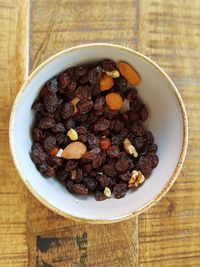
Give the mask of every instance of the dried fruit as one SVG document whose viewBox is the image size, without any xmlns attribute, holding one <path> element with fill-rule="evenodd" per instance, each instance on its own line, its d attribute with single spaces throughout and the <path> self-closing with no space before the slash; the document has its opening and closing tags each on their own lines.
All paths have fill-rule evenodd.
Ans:
<svg viewBox="0 0 200 267">
<path fill-rule="evenodd" d="M 128 82 L 130 84 L 134 86 L 139 84 L 141 80 L 139 75 L 129 64 L 121 62 L 121 63 L 118 64 L 118 68 L 121 74 Z"/>
<path fill-rule="evenodd" d="M 66 146 L 66 147 L 63 152 L 61 156 L 64 158 L 69 159 L 78 159 L 82 158 L 82 157 L 87 150 L 87 147 L 82 143 L 78 141 L 74 141 L 76 142 L 73 142 Z"/>
<path fill-rule="evenodd" d="M 109 138 L 101 138 L 100 143 L 102 149 L 105 150 L 109 148 L 111 144 L 111 142 Z"/>
<path fill-rule="evenodd" d="M 114 82 L 111 76 L 106 75 L 108 74 L 103 73 L 100 80 L 100 90 L 103 91 L 111 89 L 114 84 Z"/>
<path fill-rule="evenodd" d="M 134 157 L 138 157 L 138 154 L 134 146 L 133 146 L 128 138 L 126 138 L 123 143 L 125 151 L 129 154 L 133 155 Z"/>
<path fill-rule="evenodd" d="M 120 110 L 122 106 L 123 102 L 123 101 L 120 95 L 117 93 L 112 92 L 112 93 L 107 94 L 105 98 L 106 102 L 106 103 L 111 110 Z"/>
<path fill-rule="evenodd" d="M 67 132 L 67 136 L 73 141 L 76 141 L 78 139 L 78 135 L 76 131 L 72 128 Z"/>
</svg>

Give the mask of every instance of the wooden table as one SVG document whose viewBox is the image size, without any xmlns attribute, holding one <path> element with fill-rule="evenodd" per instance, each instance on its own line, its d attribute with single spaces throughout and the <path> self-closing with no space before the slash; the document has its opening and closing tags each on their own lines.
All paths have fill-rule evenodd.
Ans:
<svg viewBox="0 0 200 267">
<path fill-rule="evenodd" d="M 200 0 L 177 0 L 117 0 L 113 1 L 99 0 L 0 0 L 0 23 L 1 27 L 0 42 L 0 173 L 0 267 L 20 267 L 24 266 L 49 267 L 93 267 L 172 266 L 176 267 L 191 266 L 200 266 L 200 88 Z M 77 223 L 58 216 L 38 202 L 25 188 L 14 167 L 10 154 L 8 140 L 8 124 L 11 107 L 15 97 L 21 85 L 31 71 L 41 62 L 53 54 L 65 48 L 75 45 L 90 42 L 104 42 L 121 44 L 137 50 L 145 54 L 155 61 L 170 75 L 177 86 L 185 102 L 189 120 L 189 146 L 185 164 L 175 184 L 168 194 L 155 206 L 140 216 L 125 222 L 108 225 L 92 225 Z"/>
</svg>

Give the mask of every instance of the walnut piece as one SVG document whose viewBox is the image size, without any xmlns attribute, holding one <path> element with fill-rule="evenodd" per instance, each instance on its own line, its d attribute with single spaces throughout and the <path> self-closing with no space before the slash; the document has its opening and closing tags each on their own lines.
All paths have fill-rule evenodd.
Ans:
<svg viewBox="0 0 200 267">
<path fill-rule="evenodd" d="M 120 74 L 118 70 L 114 70 L 112 71 L 105 71 L 105 73 L 109 76 L 113 78 L 117 78 L 121 75 Z"/>
<path fill-rule="evenodd" d="M 105 187 L 104 191 L 104 195 L 109 198 L 111 197 L 111 190 L 107 187 Z"/>
<path fill-rule="evenodd" d="M 132 174 L 129 181 L 128 182 L 128 187 L 131 188 L 138 187 L 138 185 L 143 183 L 145 180 L 145 178 L 141 171 L 135 170 L 134 171 L 133 169 Z"/>
<path fill-rule="evenodd" d="M 78 139 L 78 135 L 76 131 L 72 128 L 67 132 L 67 136 L 73 141 L 76 141 Z"/>
<path fill-rule="evenodd" d="M 133 155 L 134 157 L 138 157 L 138 154 L 134 146 L 133 146 L 128 138 L 126 138 L 123 143 L 125 151 L 129 154 Z"/>
</svg>

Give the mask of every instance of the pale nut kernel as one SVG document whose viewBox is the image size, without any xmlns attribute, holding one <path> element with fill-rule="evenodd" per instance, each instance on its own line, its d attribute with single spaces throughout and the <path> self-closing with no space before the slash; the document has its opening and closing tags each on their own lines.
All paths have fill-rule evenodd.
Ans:
<svg viewBox="0 0 200 267">
<path fill-rule="evenodd" d="M 78 159 L 82 158 L 82 157 L 87 150 L 87 147 L 82 142 L 78 141 L 74 142 L 73 142 L 66 146 L 62 154 L 61 155 L 62 158 L 69 159 Z"/>
<path fill-rule="evenodd" d="M 128 138 L 126 138 L 123 143 L 125 151 L 129 154 L 133 155 L 134 157 L 138 157 L 138 154 L 134 146 L 133 146 Z"/>
<path fill-rule="evenodd" d="M 120 74 L 118 70 L 114 70 L 112 71 L 105 71 L 105 73 L 109 76 L 113 78 L 117 78 L 120 77 Z"/>
<path fill-rule="evenodd" d="M 56 157 L 61 157 L 62 153 L 63 153 L 63 149 L 59 149 L 59 150 L 56 155 Z"/>
<path fill-rule="evenodd" d="M 73 141 L 76 141 L 78 139 L 78 135 L 76 131 L 72 128 L 67 132 L 67 136 Z"/>
<path fill-rule="evenodd" d="M 104 191 L 104 195 L 109 198 L 111 197 L 111 190 L 107 187 L 105 187 Z"/>
<path fill-rule="evenodd" d="M 73 114 L 76 114 L 78 111 L 76 106 L 77 104 L 80 100 L 80 99 L 76 97 L 70 101 L 72 105 L 73 105 L 75 109 Z"/>
<path fill-rule="evenodd" d="M 132 188 L 134 187 L 138 187 L 138 185 L 143 183 L 145 180 L 145 178 L 141 171 L 134 170 L 133 169 L 132 174 L 128 182 L 128 186 L 129 188 L 132 187 Z"/>
</svg>

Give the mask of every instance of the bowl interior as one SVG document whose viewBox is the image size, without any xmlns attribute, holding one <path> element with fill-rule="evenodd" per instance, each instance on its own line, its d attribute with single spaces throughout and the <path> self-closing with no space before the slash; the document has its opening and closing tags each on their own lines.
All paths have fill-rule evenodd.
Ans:
<svg viewBox="0 0 200 267">
<path fill-rule="evenodd" d="M 24 88 L 19 94 L 15 104 L 11 120 L 11 129 L 10 133 L 11 145 L 15 163 L 22 177 L 31 189 L 43 203 L 64 215 L 69 215 L 85 219 L 106 220 L 119 219 L 128 216 L 144 207 L 155 199 L 166 186 L 175 170 L 181 153 L 184 139 L 184 132 L 183 117 L 180 105 L 172 84 L 161 71 L 145 58 L 138 54 L 122 48 L 113 46 L 92 46 L 92 45 L 65 51 L 61 53 L 57 56 L 45 63 L 35 71 Z M 46 179 L 42 177 L 31 160 L 29 155 L 32 144 L 30 130 L 32 125 L 34 114 L 31 110 L 31 106 L 41 87 L 46 81 L 68 67 L 78 65 L 85 64 L 106 58 L 110 58 L 117 62 L 124 61 L 132 65 L 138 72 L 141 76 L 142 83 L 137 87 L 138 93 L 141 98 L 148 107 L 150 115 L 145 126 L 154 133 L 155 141 L 158 145 L 158 155 L 160 159 L 158 166 L 154 170 L 151 176 L 147 179 L 143 185 L 133 192 L 129 192 L 125 198 L 117 200 L 112 198 L 102 202 L 96 202 L 93 196 L 81 197 L 68 193 L 64 187 L 52 178 Z"/>
</svg>

